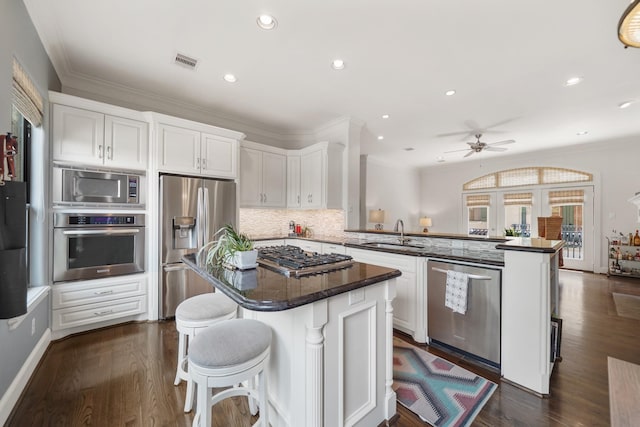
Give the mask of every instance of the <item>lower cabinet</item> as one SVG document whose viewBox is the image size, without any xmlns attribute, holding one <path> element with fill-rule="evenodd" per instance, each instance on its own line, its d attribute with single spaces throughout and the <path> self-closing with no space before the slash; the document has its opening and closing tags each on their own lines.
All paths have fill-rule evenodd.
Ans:
<svg viewBox="0 0 640 427">
<path fill-rule="evenodd" d="M 422 275 L 422 271 L 418 269 L 418 264 L 422 258 L 377 251 L 373 251 L 354 248 L 347 248 L 346 254 L 353 257 L 354 261 L 377 265 L 396 269 L 401 271 L 402 275 L 396 279 L 397 294 L 393 302 L 393 323 L 395 328 L 412 335 L 416 341 L 423 342 L 420 331 L 416 330 L 417 318 L 416 314 L 419 301 L 424 301 L 423 297 L 424 293 L 423 287 L 418 285 L 425 282 L 418 275 Z"/>
<path fill-rule="evenodd" d="M 254 241 L 254 248 L 259 248 L 273 246 L 281 246 L 285 244 L 285 240 L 283 239 L 279 239 L 275 240 L 271 239 L 272 240 L 266 240 Z"/>
<path fill-rule="evenodd" d="M 318 242 L 299 239 L 287 239 L 285 244 L 298 247 L 308 252 L 313 252 L 322 253 L 322 243 Z"/>
<path fill-rule="evenodd" d="M 118 319 L 130 320 L 131 317 L 146 313 L 147 309 L 147 275 L 135 275 L 133 276 L 122 276 L 118 278 L 87 281 L 81 281 L 58 284 L 52 286 L 52 331 L 60 331 L 75 328 L 73 332 L 92 329 L 94 324 L 108 321 L 112 324 L 118 323 Z M 64 332 L 57 334 L 64 337 Z"/>
<path fill-rule="evenodd" d="M 340 254 L 346 254 L 346 248 L 344 245 L 338 244 L 326 243 L 322 243 L 321 248 L 322 246 L 322 253 L 325 254 L 335 253 Z"/>
</svg>

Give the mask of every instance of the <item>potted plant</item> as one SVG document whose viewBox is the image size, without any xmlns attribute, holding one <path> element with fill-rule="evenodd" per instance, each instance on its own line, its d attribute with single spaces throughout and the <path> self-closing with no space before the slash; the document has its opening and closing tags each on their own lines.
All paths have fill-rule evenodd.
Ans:
<svg viewBox="0 0 640 427">
<path fill-rule="evenodd" d="M 254 243 L 246 234 L 238 232 L 232 225 L 228 224 L 218 230 L 213 237 L 217 239 L 206 244 L 200 251 L 207 250 L 206 259 L 206 264 L 214 266 L 231 265 L 241 270 L 253 268 L 257 267 L 257 256 L 258 252 L 254 248 Z"/>
</svg>

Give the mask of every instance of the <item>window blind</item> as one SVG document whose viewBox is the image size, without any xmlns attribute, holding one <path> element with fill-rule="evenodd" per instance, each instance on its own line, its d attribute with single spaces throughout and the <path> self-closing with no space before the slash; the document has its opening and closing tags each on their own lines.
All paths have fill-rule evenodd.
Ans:
<svg viewBox="0 0 640 427">
<path fill-rule="evenodd" d="M 533 194 L 530 192 L 523 192 L 521 193 L 516 193 L 504 194 L 503 199 L 503 203 L 506 207 L 506 205 L 512 205 L 531 206 L 533 203 Z"/>
<path fill-rule="evenodd" d="M 32 125 L 37 127 L 41 126 L 42 122 L 44 108 L 43 107 L 43 99 L 36 87 L 25 71 L 15 58 L 13 58 L 13 82 L 12 86 L 13 104 Z"/>
<path fill-rule="evenodd" d="M 490 206 L 490 195 L 486 194 L 473 194 L 471 195 L 467 195 L 466 199 L 466 203 L 468 207 L 479 206 Z"/>
<path fill-rule="evenodd" d="M 584 203 L 584 190 L 565 190 L 561 191 L 549 191 L 549 205 L 555 205 L 578 204 Z"/>
</svg>

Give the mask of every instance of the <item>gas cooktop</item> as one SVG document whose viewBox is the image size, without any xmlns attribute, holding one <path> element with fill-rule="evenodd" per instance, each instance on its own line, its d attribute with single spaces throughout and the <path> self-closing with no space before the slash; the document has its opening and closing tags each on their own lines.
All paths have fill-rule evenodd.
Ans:
<svg viewBox="0 0 640 427">
<path fill-rule="evenodd" d="M 342 269 L 352 265 L 353 261 L 351 256 L 333 253 L 329 254 L 321 254 L 314 252 L 308 252 L 294 246 L 286 245 L 288 246 L 274 246 L 258 248 L 258 263 L 264 267 L 268 268 L 288 276 L 300 277 L 300 276 L 323 273 Z"/>
</svg>

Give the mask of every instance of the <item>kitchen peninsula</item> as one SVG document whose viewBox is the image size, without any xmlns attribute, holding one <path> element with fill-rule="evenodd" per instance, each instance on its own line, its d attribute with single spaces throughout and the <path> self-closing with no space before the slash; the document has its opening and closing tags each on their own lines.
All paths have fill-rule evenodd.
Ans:
<svg viewBox="0 0 640 427">
<path fill-rule="evenodd" d="M 417 343 L 429 343 L 427 314 L 428 264 L 430 260 L 501 269 L 502 273 L 501 287 L 500 370 L 503 378 L 540 395 L 549 395 L 549 380 L 555 363 L 550 358 L 553 331 L 551 317 L 557 315 L 558 275 L 558 254 L 563 245 L 562 241 L 548 240 L 537 238 L 518 238 L 510 240 L 498 237 L 481 237 L 456 234 L 407 233 L 403 236 L 411 239 L 401 245 L 398 232 L 363 230 L 347 230 L 342 237 L 318 236 L 310 238 L 271 237 L 268 241 L 257 241 L 256 245 L 288 244 L 303 247 L 308 251 L 345 253 L 357 261 L 400 270 L 402 275 L 396 279 L 396 295 L 393 302 L 393 314 L 394 328 L 411 335 Z"/>
<path fill-rule="evenodd" d="M 182 258 L 191 268 L 242 307 L 244 317 L 259 320 L 271 326 L 274 335 L 269 366 L 268 390 L 270 409 L 270 421 L 273 426 L 378 425 L 396 414 L 396 397 L 392 387 L 392 302 L 395 295 L 398 270 L 357 262 L 346 268 L 325 273 L 299 277 L 289 277 L 261 266 L 247 271 L 219 269 L 202 266 L 193 254 Z"/>
</svg>

